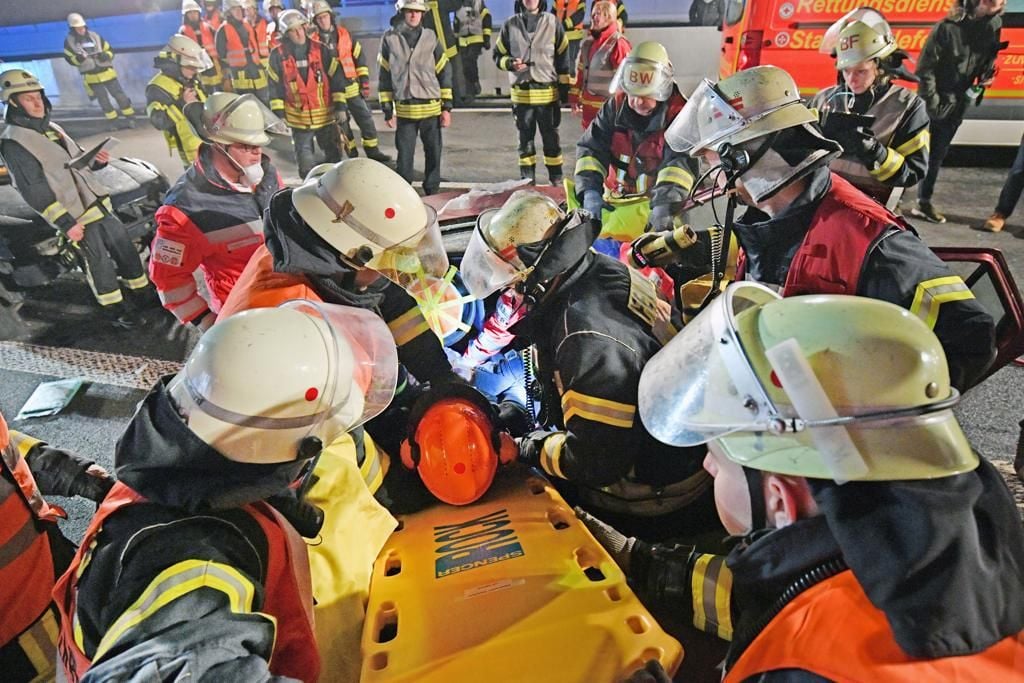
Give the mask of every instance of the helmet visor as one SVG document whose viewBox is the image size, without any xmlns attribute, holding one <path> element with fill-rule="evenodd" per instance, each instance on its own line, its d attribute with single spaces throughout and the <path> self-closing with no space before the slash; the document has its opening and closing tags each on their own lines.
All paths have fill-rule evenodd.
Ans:
<svg viewBox="0 0 1024 683">
<path fill-rule="evenodd" d="M 762 427 L 777 413 L 750 364 L 737 333 L 736 319 L 751 314 L 760 306 L 780 296 L 762 285 L 741 282 L 732 284 L 649 361 L 640 376 L 638 404 L 641 420 L 649 432 L 660 441 L 675 446 L 695 446 L 732 432 Z"/>
<path fill-rule="evenodd" d="M 365 263 L 365 267 L 375 270 L 402 287 L 407 288 L 427 277 L 442 278 L 448 272 L 449 264 L 435 210 L 431 207 L 425 205 L 426 213 L 426 224 L 423 229 L 404 241 L 385 248 Z"/>
<path fill-rule="evenodd" d="M 331 363 L 332 375 L 320 397 L 324 419 L 334 421 L 340 429 L 347 431 L 359 426 L 379 414 L 390 404 L 395 392 L 398 372 L 398 357 L 393 335 L 380 317 L 371 311 L 357 308 L 305 300 L 293 300 L 283 303 L 279 307 L 297 310 L 326 324 L 320 328 L 325 331 L 324 341 Z M 352 377 L 341 376 L 340 370 L 348 365 L 340 360 L 348 355 L 352 357 Z M 314 426 L 312 434 L 318 429 Z"/>
<path fill-rule="evenodd" d="M 462 278 L 471 295 L 482 300 L 494 292 L 506 287 L 523 278 L 526 273 L 498 254 L 488 243 L 484 235 L 484 229 L 500 209 L 489 209 L 478 216 L 477 225 L 469 241 L 461 265 Z"/>
<path fill-rule="evenodd" d="M 246 94 L 237 98 L 205 123 L 207 137 L 220 142 L 238 142 L 262 146 L 268 144 L 270 140 L 266 134 L 285 135 L 289 133 L 289 127 L 253 94 Z M 256 116 L 242 116 L 242 104 Z M 240 115 L 231 116 L 236 113 Z"/>
<path fill-rule="evenodd" d="M 623 91 L 627 96 L 642 97 L 650 97 L 658 101 L 665 101 L 671 96 L 674 79 L 674 70 L 670 65 L 635 57 L 623 61 L 617 69 L 610 86 L 610 93 L 613 95 Z"/>
<path fill-rule="evenodd" d="M 748 122 L 733 104 L 725 100 L 715 85 L 705 78 L 697 87 L 683 108 L 666 131 L 665 140 L 673 150 L 695 156 L 705 149 L 714 147 L 718 144 L 744 128 Z"/>
<path fill-rule="evenodd" d="M 186 54 L 182 52 L 177 52 L 179 66 L 194 68 L 200 71 L 205 71 L 213 68 L 213 63 L 208 53 L 201 48 L 193 54 Z"/>
</svg>

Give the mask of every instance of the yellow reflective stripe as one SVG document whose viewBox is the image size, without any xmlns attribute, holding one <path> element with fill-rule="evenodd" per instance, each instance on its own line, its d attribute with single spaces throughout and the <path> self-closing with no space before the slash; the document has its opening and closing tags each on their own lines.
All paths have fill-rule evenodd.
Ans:
<svg viewBox="0 0 1024 683">
<path fill-rule="evenodd" d="M 357 67 L 357 76 L 361 76 L 368 77 L 369 75 L 369 71 L 368 67 L 364 66 L 359 66 L 361 67 Z"/>
<path fill-rule="evenodd" d="M 394 338 L 396 345 L 401 346 L 408 343 L 421 334 L 429 330 L 429 324 L 418 307 L 412 308 L 402 315 L 387 323 L 390 330 Z"/>
<path fill-rule="evenodd" d="M 869 171 L 872 176 L 880 181 L 884 181 L 895 175 L 902 166 L 905 160 L 904 156 L 893 149 L 886 147 L 886 156 L 882 163 L 875 169 Z"/>
<path fill-rule="evenodd" d="M 379 91 L 378 94 L 379 101 L 381 104 L 385 103 L 389 103 L 393 102 L 393 93 L 390 91 Z"/>
<path fill-rule="evenodd" d="M 675 166 L 668 166 L 660 170 L 656 177 L 655 184 L 663 182 L 673 183 L 678 185 L 688 192 L 691 190 L 694 182 L 693 176 L 686 170 Z"/>
<path fill-rule="evenodd" d="M 98 645 L 92 659 L 97 661 L 126 633 L 170 603 L 190 592 L 205 588 L 210 588 L 221 592 L 227 597 L 230 609 L 235 613 L 251 613 L 255 591 L 251 581 L 231 566 L 217 562 L 191 559 L 173 565 L 159 574 L 132 605 L 114 621 Z"/>
<path fill-rule="evenodd" d="M 32 680 L 52 680 L 55 671 L 57 650 L 58 630 L 52 610 L 47 609 L 40 618 L 25 632 L 17 638 L 17 643 L 36 673 L 37 678 Z"/>
<path fill-rule="evenodd" d="M 511 99 L 513 103 L 520 104 L 531 104 L 535 105 L 546 104 L 550 104 L 558 100 L 558 93 L 555 85 L 536 88 L 522 88 L 513 86 L 511 93 Z"/>
<path fill-rule="evenodd" d="M 450 88 L 442 88 L 440 91 L 442 100 L 449 100 L 453 99 L 453 90 Z"/>
<path fill-rule="evenodd" d="M 331 98 L 332 103 L 341 104 L 345 103 L 348 95 L 345 91 L 341 91 L 332 93 Z"/>
<path fill-rule="evenodd" d="M 924 281 L 917 285 L 914 298 L 910 307 L 910 312 L 922 319 L 930 329 L 933 329 L 937 321 L 941 305 L 946 302 L 974 299 L 974 295 L 959 276 L 952 275 Z"/>
<path fill-rule="evenodd" d="M 704 599 L 704 587 L 706 571 L 713 555 L 703 554 L 696 559 L 691 575 L 691 596 L 693 616 L 693 626 L 702 631 L 707 631 L 707 618 Z"/>
<path fill-rule="evenodd" d="M 570 390 L 561 396 L 561 402 L 563 413 L 563 420 L 566 425 L 572 417 L 576 417 L 623 428 L 632 428 L 634 421 L 636 406 L 583 394 L 574 390 Z"/>
<path fill-rule="evenodd" d="M 564 443 L 566 438 L 566 434 L 560 432 L 551 434 L 543 440 L 540 456 L 540 464 L 542 469 L 548 474 L 563 479 L 567 479 L 562 471 L 560 463 L 560 459 L 564 450 Z"/>
<path fill-rule="evenodd" d="M 22 458 L 26 458 L 28 454 L 34 447 L 42 442 L 38 439 L 14 430 L 10 430 L 9 435 L 10 444 L 16 448 Z"/>
<path fill-rule="evenodd" d="M 530 155 L 528 156 L 519 157 L 519 166 L 535 166 L 537 158 L 536 155 Z"/>
<path fill-rule="evenodd" d="M 144 273 L 137 278 L 127 279 L 122 282 L 131 290 L 137 290 L 146 287 L 149 283 L 148 277 Z"/>
<path fill-rule="evenodd" d="M 95 205 L 92 205 L 82 214 L 78 218 L 78 222 L 84 225 L 101 220 L 105 215 L 99 206 Z"/>
<path fill-rule="evenodd" d="M 578 174 L 589 171 L 598 173 L 603 178 L 607 173 L 607 168 L 595 157 L 589 156 L 578 157 L 574 170 L 574 174 Z"/>
<path fill-rule="evenodd" d="M 55 201 L 44 209 L 41 214 L 44 219 L 52 224 L 56 224 L 57 220 L 69 212 L 67 211 L 59 201 Z"/>
<path fill-rule="evenodd" d="M 567 40 L 574 41 L 583 39 L 584 33 L 582 29 L 574 29 L 565 31 L 565 36 Z"/>
<path fill-rule="evenodd" d="M 433 100 L 427 103 L 407 103 L 399 102 L 395 103 L 396 112 L 399 117 L 413 119 L 422 119 L 441 115 L 442 108 L 440 100 Z"/>
<path fill-rule="evenodd" d="M 734 629 L 731 616 L 731 599 L 733 580 L 732 572 L 725 564 L 725 559 L 721 558 L 722 563 L 715 589 L 715 600 L 716 614 L 718 626 L 717 635 L 726 640 L 732 640 Z"/>
<path fill-rule="evenodd" d="M 360 96 L 360 85 L 358 81 L 350 81 L 346 86 L 343 92 L 346 99 L 353 99 Z"/>
<path fill-rule="evenodd" d="M 378 147 L 379 143 L 379 138 L 370 138 L 362 137 L 363 148 L 373 148 Z"/>
<path fill-rule="evenodd" d="M 913 137 L 907 141 L 895 148 L 895 151 L 906 157 L 921 149 L 929 150 L 930 144 L 930 129 L 926 126 Z"/>
<path fill-rule="evenodd" d="M 284 99 L 270 99 L 270 108 L 274 113 L 278 113 L 284 109 Z"/>
<path fill-rule="evenodd" d="M 444 55 L 448 60 L 456 56 L 458 49 L 458 45 L 453 45 L 444 50 Z"/>
<path fill-rule="evenodd" d="M 448 63 L 450 59 L 444 54 L 435 62 L 435 73 L 440 74 Z"/>
<path fill-rule="evenodd" d="M 378 63 L 380 67 L 386 70 L 390 70 L 389 61 L 381 53 L 378 57 Z"/>
<path fill-rule="evenodd" d="M 94 295 L 98 303 L 102 306 L 114 305 L 123 301 L 123 296 L 119 288 L 118 289 L 108 293 L 101 293 L 94 291 Z"/>
<path fill-rule="evenodd" d="M 463 36 L 459 37 L 458 41 L 460 47 L 464 47 L 475 44 L 481 44 L 485 41 L 483 35 L 471 35 L 467 36 Z"/>
<path fill-rule="evenodd" d="M 543 156 L 545 166 L 558 166 L 562 165 L 564 161 L 563 157 L 560 153 L 559 155 L 554 157 L 550 157 L 546 155 Z"/>
<path fill-rule="evenodd" d="M 389 456 L 383 451 L 378 449 L 368 441 L 364 441 L 365 458 L 359 469 L 362 478 L 371 494 L 375 493 L 380 487 L 389 468 L 390 462 Z"/>
<path fill-rule="evenodd" d="M 563 53 L 568 49 L 569 41 L 565 34 L 563 34 L 562 40 L 557 47 L 556 51 L 559 55 Z M 582 30 L 580 33 L 580 37 L 582 37 Z"/>
</svg>

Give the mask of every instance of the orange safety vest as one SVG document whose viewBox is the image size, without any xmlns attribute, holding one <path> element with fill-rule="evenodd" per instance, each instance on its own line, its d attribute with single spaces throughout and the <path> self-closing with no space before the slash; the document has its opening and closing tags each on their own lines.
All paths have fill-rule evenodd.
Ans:
<svg viewBox="0 0 1024 683">
<path fill-rule="evenodd" d="M 357 70 L 353 54 L 353 42 L 349 32 L 346 28 L 342 26 L 336 27 L 338 37 L 337 52 L 337 57 L 345 75 L 351 82 L 357 79 Z"/>
<path fill-rule="evenodd" d="M 307 74 L 304 82 L 294 55 L 289 53 L 283 45 L 275 49 L 280 51 L 284 85 L 285 118 L 289 125 L 312 129 L 318 129 L 332 122 L 331 96 L 329 78 L 323 63 L 321 46 L 319 42 L 307 41 Z"/>
<path fill-rule="evenodd" d="M 265 60 L 269 55 L 270 46 L 268 32 L 268 23 L 265 18 L 259 17 L 255 25 L 250 24 L 250 27 L 253 31 L 255 37 L 258 53 L 261 59 Z"/>
<path fill-rule="evenodd" d="M 566 18 L 571 17 L 577 10 L 580 4 L 580 0 L 554 0 L 554 8 L 555 14 L 565 29 L 565 23 Z M 579 24 L 574 28 L 578 28 L 583 24 Z"/>
<path fill-rule="evenodd" d="M 208 21 L 200 21 L 200 29 L 198 32 L 189 24 L 184 24 L 180 27 L 179 32 L 194 40 L 198 44 L 207 52 L 214 64 L 216 64 L 218 59 L 216 47 L 215 34 L 215 30 Z"/>
<path fill-rule="evenodd" d="M 223 27 L 226 32 L 226 42 L 227 48 L 226 53 L 223 57 L 230 67 L 234 69 L 242 69 L 249 64 L 259 64 L 259 53 L 253 28 L 247 23 L 244 24 L 247 32 L 246 40 L 244 44 L 233 22 L 225 22 Z"/>
<path fill-rule="evenodd" d="M 724 677 L 724 683 L 737 683 L 771 670 L 796 669 L 808 671 L 839 683 L 882 681 L 889 683 L 920 683 L 924 681 L 948 681 L 988 683 L 998 681 L 1021 680 L 1024 663 L 1024 632 L 1004 638 L 980 653 L 929 659 L 913 659 L 900 649 L 883 612 L 873 606 L 851 571 L 847 570 L 809 589 L 792 600 L 760 633 Z"/>
<path fill-rule="evenodd" d="M 214 31 L 217 31 L 224 22 L 224 20 L 219 9 L 215 9 L 202 18 L 209 23 Z"/>
<path fill-rule="evenodd" d="M 218 321 L 235 313 L 254 308 L 275 307 L 286 301 L 294 299 L 304 299 L 321 302 L 321 298 L 314 290 L 305 276 L 291 273 L 277 273 L 273 267 L 273 257 L 265 245 L 261 245 L 253 254 L 218 313 Z"/>
<path fill-rule="evenodd" d="M 54 574 L 54 564 L 48 537 L 36 522 L 41 521 L 53 522 L 67 515 L 58 507 L 47 504 L 40 494 L 33 475 L 19 449 L 12 441 L 5 421 L 0 415 L 0 469 L 11 474 L 14 484 L 5 477 L 0 477 L 0 557 L 5 558 L 0 570 L 0 646 L 6 645 L 38 621 L 50 605 Z"/>
<path fill-rule="evenodd" d="M 314 681 L 319 677 L 320 665 L 313 628 L 313 605 L 308 558 L 305 544 L 288 522 L 268 504 L 263 501 L 242 506 L 259 524 L 267 539 L 264 602 L 260 611 L 273 617 L 276 623 L 275 640 L 269 667 L 273 675 L 290 677 L 305 681 Z M 145 498 L 122 482 L 117 482 L 98 509 L 70 566 L 53 589 L 53 596 L 62 618 L 59 648 L 60 664 L 68 681 L 78 681 L 91 665 L 91 658 L 85 654 L 75 633 L 80 631 L 76 607 L 76 599 L 80 568 L 85 568 L 105 519 L 126 506 L 147 503 Z"/>
</svg>

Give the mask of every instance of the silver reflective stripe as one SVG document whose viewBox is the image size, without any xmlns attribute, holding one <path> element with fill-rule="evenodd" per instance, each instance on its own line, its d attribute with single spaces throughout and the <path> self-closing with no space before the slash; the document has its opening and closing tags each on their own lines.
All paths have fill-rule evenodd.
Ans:
<svg viewBox="0 0 1024 683">
<path fill-rule="evenodd" d="M 352 216 L 353 206 L 347 202 L 343 205 L 338 203 L 325 188 L 322 179 L 317 183 L 316 194 L 336 217 L 334 222 L 343 222 L 354 230 L 359 235 L 370 242 L 384 249 L 389 248 L 399 243 L 390 240 L 372 229 L 364 223 Z"/>
<path fill-rule="evenodd" d="M 35 527 L 34 521 L 31 516 L 26 515 L 25 522 L 19 530 L 7 541 L 0 548 L 0 571 L 2 571 L 6 566 L 24 553 L 38 537 L 40 533 Z M 17 495 L 12 491 L 10 495 Z"/>
<path fill-rule="evenodd" d="M 278 418 L 248 415 L 238 413 L 214 404 L 200 394 L 190 379 L 184 383 L 192 399 L 200 410 L 210 416 L 223 422 L 240 426 L 271 430 L 287 430 L 308 427 L 316 424 L 329 416 L 330 411 L 322 411 L 309 415 L 286 418 Z"/>
</svg>

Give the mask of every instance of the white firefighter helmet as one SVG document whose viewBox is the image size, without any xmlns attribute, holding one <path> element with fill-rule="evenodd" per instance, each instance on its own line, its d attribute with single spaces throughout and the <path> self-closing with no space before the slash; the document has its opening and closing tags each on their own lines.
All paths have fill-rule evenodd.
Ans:
<svg viewBox="0 0 1024 683">
<path fill-rule="evenodd" d="M 271 9 L 275 8 L 283 10 L 286 9 L 282 0 L 264 0 L 263 7 L 263 13 L 269 16 Z"/>
<path fill-rule="evenodd" d="M 240 8 L 244 11 L 247 6 L 247 0 L 223 0 L 223 9 L 225 13 L 228 13 L 231 9 L 236 8 Z"/>
<path fill-rule="evenodd" d="M 42 85 L 36 76 L 30 72 L 19 68 L 5 70 L 0 75 L 0 101 L 6 102 L 10 102 L 12 96 L 22 93 L 30 92 L 43 91 L 44 89 Z"/>
<path fill-rule="evenodd" d="M 960 396 L 951 386 L 946 358 L 940 342 L 922 320 L 905 309 L 881 300 L 839 295 L 816 295 L 782 298 L 762 285 L 741 282 L 731 285 L 646 364 L 639 383 L 638 407 L 643 424 L 655 438 L 678 447 L 715 441 L 728 458 L 748 467 L 788 475 L 845 481 L 920 479 L 946 476 L 975 469 L 978 461 L 952 412 Z"/>
<path fill-rule="evenodd" d="M 252 94 L 239 95 L 234 93 L 218 92 L 211 95 L 204 103 L 201 135 L 209 141 L 225 145 L 236 144 L 244 144 L 262 146 L 269 144 L 270 140 L 268 133 L 279 134 L 288 134 L 287 126 Z"/>
<path fill-rule="evenodd" d="M 86 27 L 86 23 L 84 18 L 81 14 L 76 12 L 68 13 L 67 19 L 67 23 L 70 28 Z"/>
<path fill-rule="evenodd" d="M 191 11 L 201 12 L 201 7 L 196 0 L 183 0 L 181 10 L 182 16 L 188 15 L 186 14 Z"/>
<path fill-rule="evenodd" d="M 189 67 L 204 71 L 213 67 L 212 61 L 208 54 L 196 41 L 189 37 L 181 34 L 176 34 L 169 39 L 165 51 L 182 67 Z"/>
<path fill-rule="evenodd" d="M 434 209 L 426 205 L 409 183 L 384 164 L 365 158 L 355 158 L 340 162 L 318 177 L 312 178 L 292 192 L 293 205 L 309 227 L 335 249 L 344 261 L 354 267 L 375 270 L 404 287 L 425 277 L 443 277 L 449 267 Z"/>
<path fill-rule="evenodd" d="M 873 27 L 861 21 L 856 21 L 847 26 L 840 32 L 839 39 L 836 49 L 836 69 L 841 70 L 853 67 L 869 60 L 882 59 L 894 53 L 898 48 L 895 37 L 887 25 Z"/>
<path fill-rule="evenodd" d="M 671 94 L 674 81 L 674 68 L 669 58 L 666 48 L 660 43 L 652 41 L 646 41 L 634 46 L 626 58 L 619 66 L 610 86 L 610 90 L 613 94 L 621 91 L 630 96 L 639 97 L 650 97 L 658 101 L 666 101 Z"/>
<path fill-rule="evenodd" d="M 206 332 L 167 389 L 191 431 L 230 460 L 258 464 L 286 462 L 311 455 L 303 445 L 312 436 L 326 444 L 381 412 L 392 399 L 397 379 L 397 353 L 393 337 L 383 320 L 371 312 L 356 308 L 298 300 L 277 307 L 247 310 L 220 321 Z"/>
<path fill-rule="evenodd" d="M 861 22 L 873 28 L 880 33 L 892 33 L 890 26 L 884 16 L 876 10 L 870 7 L 862 7 L 852 10 L 832 24 L 823 35 L 818 51 L 823 54 L 834 55 L 837 49 L 840 35 L 844 29 L 856 22 Z"/>
<path fill-rule="evenodd" d="M 483 211 L 478 218 L 476 227 L 467 246 L 461 267 L 463 280 L 471 294 L 479 299 L 522 280 L 529 275 L 531 269 L 519 256 L 517 246 L 540 243 L 552 237 L 564 215 L 556 202 L 546 195 L 531 190 L 519 190 L 512 194 L 501 208 Z"/>
<path fill-rule="evenodd" d="M 333 13 L 333 10 L 329 3 L 325 0 L 315 0 L 311 6 L 309 14 L 312 19 L 319 15 L 325 13 Z"/>
<path fill-rule="evenodd" d="M 404 10 L 426 12 L 428 8 L 424 0 L 396 0 L 395 7 L 396 12 L 400 13 Z"/>
<path fill-rule="evenodd" d="M 283 12 L 278 16 L 277 23 L 280 32 L 285 34 L 292 29 L 304 29 L 308 22 L 306 16 L 302 14 L 299 10 L 289 9 Z"/>
<path fill-rule="evenodd" d="M 707 149 L 716 149 L 725 142 L 735 145 L 788 128 L 816 122 L 817 116 L 803 104 L 796 83 L 787 72 L 775 66 L 763 65 L 736 72 L 715 84 L 704 78 L 666 131 L 665 139 L 672 149 L 695 156 Z"/>
</svg>

